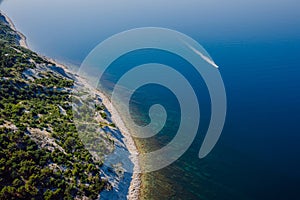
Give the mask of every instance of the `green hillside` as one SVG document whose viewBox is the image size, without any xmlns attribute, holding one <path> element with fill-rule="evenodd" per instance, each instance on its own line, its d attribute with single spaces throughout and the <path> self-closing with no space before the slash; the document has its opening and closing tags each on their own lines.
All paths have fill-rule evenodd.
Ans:
<svg viewBox="0 0 300 200">
<path fill-rule="evenodd" d="M 0 130 L 0 199 L 70 199 L 87 197 L 95 200 L 105 185 L 105 181 L 100 179 L 100 170 L 101 162 L 95 161 L 79 139 L 77 131 L 72 119 L 71 95 L 70 94 L 73 84 L 72 80 L 54 71 L 49 67 L 55 65 L 29 50 L 22 47 L 18 44 L 19 35 L 8 26 L 3 16 L 0 16 Z"/>
</svg>

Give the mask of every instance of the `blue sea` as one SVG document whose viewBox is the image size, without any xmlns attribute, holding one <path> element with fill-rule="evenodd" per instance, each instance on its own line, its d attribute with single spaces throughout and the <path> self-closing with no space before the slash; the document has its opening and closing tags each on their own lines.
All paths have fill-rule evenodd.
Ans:
<svg viewBox="0 0 300 200">
<path fill-rule="evenodd" d="M 218 66 L 224 82 L 227 98 L 227 117 L 221 137 L 212 152 L 205 158 L 199 160 L 198 153 L 210 121 L 210 102 L 207 89 L 201 77 L 193 75 L 192 71 L 181 71 L 189 78 L 200 101 L 201 113 L 200 128 L 194 141 L 188 151 L 173 164 L 161 170 L 143 175 L 144 184 L 142 195 L 144 199 L 204 199 L 263 199 L 297 199 L 300 185 L 300 69 L 300 22 L 299 3 L 293 0 L 281 1 L 246 1 L 231 0 L 224 2 L 187 0 L 189 1 L 144 1 L 132 0 L 124 2 L 91 0 L 86 2 L 76 0 L 54 1 L 26 0 L 3 0 L 0 7 L 15 23 L 17 28 L 27 36 L 29 45 L 33 50 L 71 65 L 75 71 L 93 48 L 108 37 L 125 30 L 141 27 L 163 27 L 179 31 L 193 38 L 203 46 Z M 154 85 L 141 88 L 135 93 L 131 106 L 133 117 L 138 124 L 149 124 L 148 108 L 155 103 L 161 103 L 168 112 L 167 123 L 160 133 L 149 139 L 137 139 L 138 146 L 146 151 L 157 149 L 167 144 L 174 136 L 178 127 L 180 111 L 177 100 L 172 93 L 163 87 Z M 107 73 L 106 91 L 109 93 L 113 85 L 126 69 L 144 62 L 158 62 L 177 68 L 181 65 L 186 65 L 185 61 L 168 52 L 151 49 L 145 49 L 129 53 L 116 61 Z M 117 66 L 123 66 L 121 71 Z"/>
</svg>

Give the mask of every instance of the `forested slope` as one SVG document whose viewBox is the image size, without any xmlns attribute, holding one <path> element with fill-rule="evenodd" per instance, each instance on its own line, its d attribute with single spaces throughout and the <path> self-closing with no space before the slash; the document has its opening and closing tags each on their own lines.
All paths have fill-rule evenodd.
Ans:
<svg viewBox="0 0 300 200">
<path fill-rule="evenodd" d="M 100 177 L 101 161 L 95 161 L 79 139 L 73 120 L 70 91 L 73 85 L 73 80 L 52 70 L 53 63 L 46 60 L 35 53 L 19 45 L 19 35 L 10 28 L 4 17 L 0 15 L 0 134 L 0 199 L 66 199 L 83 198 L 96 199 L 106 183 Z"/>
</svg>

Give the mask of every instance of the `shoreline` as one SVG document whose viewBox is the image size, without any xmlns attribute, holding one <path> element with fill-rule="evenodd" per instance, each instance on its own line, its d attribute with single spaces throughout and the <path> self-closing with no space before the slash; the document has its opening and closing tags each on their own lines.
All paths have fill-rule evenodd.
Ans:
<svg viewBox="0 0 300 200">
<path fill-rule="evenodd" d="M 16 29 L 16 28 L 13 22 L 4 12 L 0 10 L 1 15 L 3 15 L 5 19 L 8 23 L 11 29 L 15 31 L 20 37 L 19 41 L 19 45 L 24 48 L 30 49 L 27 43 L 27 39 L 25 35 Z"/>
<path fill-rule="evenodd" d="M 115 123 L 117 128 L 118 128 L 125 139 L 124 142 L 130 154 L 129 158 L 134 165 L 132 176 L 132 180 L 131 180 L 128 192 L 127 197 L 128 200 L 139 200 L 141 192 L 140 191 L 142 187 L 141 180 L 141 175 L 139 172 L 141 171 L 139 162 L 138 158 L 139 152 L 134 140 L 129 132 L 120 115 L 106 95 L 98 89 L 95 88 L 88 84 L 84 77 L 76 76 L 79 80 L 79 82 L 89 89 L 95 94 L 99 95 L 100 96 L 103 103 L 111 115 L 111 120 L 112 118 L 113 123 Z"/>
<path fill-rule="evenodd" d="M 124 141 L 128 150 L 130 154 L 129 158 L 134 165 L 132 177 L 129 188 L 127 196 L 127 200 L 136 200 L 140 199 L 142 184 L 140 171 L 140 166 L 138 158 L 139 152 L 134 140 L 125 125 L 123 120 L 122 120 L 120 115 L 106 95 L 98 89 L 92 87 L 85 81 L 83 77 L 79 76 L 76 72 L 72 72 L 67 66 L 57 61 L 56 60 L 40 54 L 36 52 L 39 56 L 50 62 L 63 69 L 68 73 L 75 75 L 77 79 L 77 81 L 82 83 L 86 87 L 90 89 L 96 94 L 100 96 L 104 105 L 110 113 L 112 121 L 116 124 L 117 128 L 118 128 L 125 139 Z M 30 49 L 28 45 L 26 36 L 17 30 L 13 22 L 4 12 L 0 10 L 1 15 L 3 15 L 5 19 L 8 23 L 11 29 L 15 31 L 20 37 L 19 41 L 19 45 L 24 48 Z"/>
</svg>

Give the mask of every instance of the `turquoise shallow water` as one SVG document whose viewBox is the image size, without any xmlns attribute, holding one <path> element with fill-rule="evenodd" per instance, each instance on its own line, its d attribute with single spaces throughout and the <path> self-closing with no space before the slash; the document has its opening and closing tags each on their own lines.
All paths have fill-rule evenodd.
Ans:
<svg viewBox="0 0 300 200">
<path fill-rule="evenodd" d="M 202 79 L 189 70 L 183 71 L 195 85 L 195 89 L 201 101 L 201 127 L 193 144 L 181 158 L 169 167 L 146 175 L 147 185 L 143 190 L 146 199 L 296 199 L 300 183 L 299 132 L 298 122 L 300 118 L 300 58 L 299 16 L 296 3 L 291 0 L 283 4 L 274 1 L 239 3 L 233 0 L 226 6 L 206 2 L 201 4 L 196 1 L 169 4 L 169 10 L 157 0 L 152 3 L 132 1 L 125 5 L 93 0 L 88 2 L 72 1 L 53 1 L 43 2 L 36 0 L 23 1 L 19 0 L 3 1 L 0 7 L 13 19 L 17 26 L 28 38 L 30 47 L 39 52 L 78 66 L 92 48 L 111 35 L 134 27 L 153 26 L 160 26 L 175 29 L 192 37 L 202 44 L 219 66 L 227 92 L 228 108 L 226 123 L 221 138 L 213 151 L 204 159 L 200 160 L 197 155 L 209 122 L 210 112 L 210 103 L 207 91 Z M 141 124 L 148 122 L 147 109 L 154 102 L 164 103 L 168 111 L 168 122 L 162 132 L 154 138 L 139 141 L 145 151 L 157 149 L 169 142 L 178 126 L 178 107 L 176 99 L 164 87 L 150 86 L 137 91 L 132 102 L 133 117 Z M 146 50 L 129 54 L 117 61 L 124 66 L 123 70 L 131 67 L 136 63 L 151 59 L 175 67 L 185 62 L 165 52 Z M 106 85 L 108 89 L 122 71 L 112 66 L 108 72 Z"/>
</svg>

